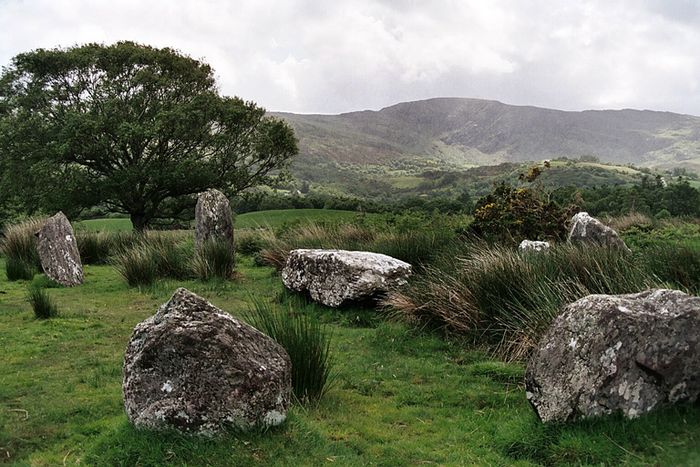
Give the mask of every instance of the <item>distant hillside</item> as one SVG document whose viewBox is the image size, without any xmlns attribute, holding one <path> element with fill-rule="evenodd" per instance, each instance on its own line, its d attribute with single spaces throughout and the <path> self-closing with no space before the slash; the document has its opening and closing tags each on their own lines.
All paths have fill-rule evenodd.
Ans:
<svg viewBox="0 0 700 467">
<path fill-rule="evenodd" d="M 451 167 L 465 167 L 586 155 L 595 155 L 605 162 L 662 168 L 683 167 L 700 173 L 700 118 L 667 112 L 628 110 L 611 110 L 570 112 L 526 106 L 513 106 L 494 101 L 458 98 L 437 98 L 428 100 L 398 104 L 378 111 L 364 111 L 333 115 L 304 115 L 285 113 L 272 114 L 287 120 L 294 128 L 300 140 L 300 155 L 295 170 L 299 173 L 308 173 L 320 164 L 343 166 L 372 164 L 394 168 L 406 168 L 406 164 L 425 169 Z"/>
</svg>

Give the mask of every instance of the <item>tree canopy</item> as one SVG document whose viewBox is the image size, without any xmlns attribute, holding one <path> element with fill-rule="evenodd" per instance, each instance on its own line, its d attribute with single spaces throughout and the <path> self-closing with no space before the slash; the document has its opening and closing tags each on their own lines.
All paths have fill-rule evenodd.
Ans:
<svg viewBox="0 0 700 467">
<path fill-rule="evenodd" d="M 104 206 L 113 211 L 129 214 L 136 229 L 143 229 L 154 219 L 175 217 L 193 203 L 193 194 L 215 187 L 231 196 L 280 176 L 298 150 L 293 130 L 283 121 L 267 116 L 264 109 L 254 103 L 219 95 L 211 66 L 168 48 L 159 49 L 130 42 L 120 42 L 113 45 L 90 44 L 66 49 L 38 50 L 17 55 L 0 77 L 0 195 L 8 203 L 21 203 L 28 212 L 59 209 L 75 214 L 88 207 Z"/>
</svg>

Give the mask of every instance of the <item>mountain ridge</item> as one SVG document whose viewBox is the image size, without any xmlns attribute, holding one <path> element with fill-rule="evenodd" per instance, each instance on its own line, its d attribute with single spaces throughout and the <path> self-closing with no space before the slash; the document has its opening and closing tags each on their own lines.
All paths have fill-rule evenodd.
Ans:
<svg viewBox="0 0 700 467">
<path fill-rule="evenodd" d="M 364 110 L 334 114 L 298 114 L 287 112 L 270 112 L 270 114 L 285 119 L 294 129 L 300 141 L 299 163 L 330 162 L 345 164 L 371 164 L 384 165 L 403 160 L 443 162 L 446 166 L 463 167 L 586 155 L 594 155 L 607 162 L 664 168 L 683 167 L 700 172 L 700 117 L 657 110 L 620 109 L 568 111 L 525 105 L 512 105 L 493 100 L 451 97 L 439 97 L 424 100 L 398 103 L 378 110 Z"/>
</svg>

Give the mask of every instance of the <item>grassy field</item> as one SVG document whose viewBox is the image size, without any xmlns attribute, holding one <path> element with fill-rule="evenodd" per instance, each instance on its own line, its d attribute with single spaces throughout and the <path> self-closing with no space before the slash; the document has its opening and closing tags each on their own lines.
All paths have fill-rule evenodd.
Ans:
<svg viewBox="0 0 700 467">
<path fill-rule="evenodd" d="M 241 229 L 247 229 L 263 227 L 277 228 L 286 223 L 316 221 L 341 221 L 353 219 L 359 213 L 352 211 L 317 209 L 288 209 L 286 210 L 273 210 L 253 212 L 237 215 L 235 219 L 235 227 Z M 93 219 L 76 222 L 76 229 L 83 229 L 93 231 L 103 231 L 112 232 L 133 230 L 131 222 L 128 218 L 105 218 L 101 219 Z"/>
<path fill-rule="evenodd" d="M 239 278 L 233 282 L 164 281 L 143 290 L 129 289 L 111 266 L 86 266 L 84 286 L 76 288 L 49 288 L 48 292 L 59 304 L 61 316 L 45 321 L 35 320 L 26 301 L 27 282 L 8 282 L 0 259 L 0 381 L 0 462 L 19 465 L 287 465 L 388 465 L 433 464 L 463 465 L 614 464 L 697 465 L 700 461 L 700 409 L 696 404 L 660 411 L 631 422 L 615 418 L 574 424 L 545 426 L 536 419 L 524 397 L 522 365 L 495 361 L 461 343 L 414 331 L 401 324 L 384 321 L 373 309 L 330 310 L 288 298 L 271 268 L 254 266 L 249 258 L 239 260 Z M 211 440 L 135 431 L 127 422 L 121 400 L 121 367 L 124 350 L 134 325 L 153 313 L 179 285 L 189 288 L 235 316 L 246 310 L 252 295 L 274 303 L 293 302 L 300 312 L 317 315 L 332 328 L 336 383 L 317 407 L 294 407 L 286 424 L 267 433 L 229 436 Z"/>
</svg>

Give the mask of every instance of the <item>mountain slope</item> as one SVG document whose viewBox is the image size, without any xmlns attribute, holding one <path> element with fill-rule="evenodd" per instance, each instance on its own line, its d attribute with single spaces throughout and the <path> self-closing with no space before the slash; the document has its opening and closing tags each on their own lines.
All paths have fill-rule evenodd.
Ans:
<svg viewBox="0 0 700 467">
<path fill-rule="evenodd" d="M 364 164 L 390 165 L 402 160 L 460 167 L 588 155 L 594 155 L 607 162 L 664 168 L 683 167 L 700 172 L 700 118 L 667 112 L 628 110 L 611 110 L 570 112 L 526 106 L 514 106 L 487 100 L 459 98 L 437 98 L 421 101 L 402 103 L 376 111 L 353 112 L 337 115 L 305 115 L 286 113 L 272 113 L 290 122 L 300 140 L 300 156 L 297 165 L 302 167 L 310 163 L 335 162 L 343 165 Z"/>
</svg>

